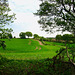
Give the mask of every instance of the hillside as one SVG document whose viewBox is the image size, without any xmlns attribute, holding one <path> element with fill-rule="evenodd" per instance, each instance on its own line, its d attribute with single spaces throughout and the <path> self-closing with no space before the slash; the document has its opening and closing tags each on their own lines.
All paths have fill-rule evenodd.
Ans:
<svg viewBox="0 0 75 75">
<path fill-rule="evenodd" d="M 0 50 L 0 75 L 73 75 L 75 74 L 75 70 L 72 64 L 70 64 L 67 62 L 63 62 L 59 60 L 56 60 L 56 61 L 52 59 L 49 59 L 56 55 L 56 51 L 60 49 L 61 46 L 62 48 L 62 44 L 58 43 L 60 44 L 53 42 L 44 42 L 50 45 L 40 45 L 39 41 L 32 39 L 12 39 L 10 40 L 6 39 L 2 39 L 6 41 L 6 45 L 7 45 L 6 49 L 4 51 L 1 47 Z"/>
<path fill-rule="evenodd" d="M 37 40 L 29 39 L 12 39 L 10 40 L 6 39 L 2 39 L 6 41 L 6 45 L 7 45 L 6 49 L 4 51 L 1 47 L 0 50 L 0 54 L 5 57 L 9 59 L 13 59 L 18 60 L 16 59 L 21 60 L 25 60 L 36 59 L 40 59 L 49 58 L 47 57 L 52 58 L 55 54 L 56 56 L 56 51 L 60 49 L 60 45 L 59 47 L 57 46 L 50 45 L 44 46 L 46 45 L 40 45 L 38 41 Z"/>
</svg>

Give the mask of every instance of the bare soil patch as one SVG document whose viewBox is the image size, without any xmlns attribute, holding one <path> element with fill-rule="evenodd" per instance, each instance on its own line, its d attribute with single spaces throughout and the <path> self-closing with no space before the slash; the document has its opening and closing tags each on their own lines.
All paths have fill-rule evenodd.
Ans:
<svg viewBox="0 0 75 75">
<path fill-rule="evenodd" d="M 35 50 L 41 50 L 41 47 L 38 47 L 36 46 Z"/>
<path fill-rule="evenodd" d="M 43 44 L 41 41 L 37 40 L 35 41 L 38 41 L 40 45 L 44 45 Z"/>
</svg>

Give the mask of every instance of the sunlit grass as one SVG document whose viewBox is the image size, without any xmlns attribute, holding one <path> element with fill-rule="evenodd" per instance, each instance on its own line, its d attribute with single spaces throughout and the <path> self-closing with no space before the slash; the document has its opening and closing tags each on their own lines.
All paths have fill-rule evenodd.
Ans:
<svg viewBox="0 0 75 75">
<path fill-rule="evenodd" d="M 10 40 L 6 39 L 2 39 L 6 41 L 6 45 L 7 45 L 6 49 L 4 51 L 1 47 L 0 50 L 0 54 L 5 57 L 9 59 L 20 60 L 34 60 L 32 59 L 36 60 L 48 58 L 48 57 L 51 58 L 56 55 L 56 51 L 60 49 L 60 45 L 58 48 L 58 46 L 48 45 L 40 45 L 39 42 L 32 39 L 12 39 Z"/>
</svg>

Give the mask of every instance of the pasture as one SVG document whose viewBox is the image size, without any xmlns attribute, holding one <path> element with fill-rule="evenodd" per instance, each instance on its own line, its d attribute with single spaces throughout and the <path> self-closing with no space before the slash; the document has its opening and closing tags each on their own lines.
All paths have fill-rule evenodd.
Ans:
<svg viewBox="0 0 75 75">
<path fill-rule="evenodd" d="M 56 55 L 56 51 L 60 49 L 61 47 L 65 47 L 64 44 L 60 43 L 53 42 L 49 42 L 45 41 L 45 43 L 49 44 L 47 45 L 40 45 L 40 44 L 37 40 L 31 39 L 10 39 L 12 40 L 5 39 L 1 39 L 5 41 L 6 41 L 6 45 L 7 45 L 6 49 L 4 51 L 0 46 L 0 75 L 71 75 L 71 69 L 74 73 L 75 72 L 73 68 L 70 68 L 68 67 L 69 65 L 65 63 L 60 62 L 62 61 L 57 60 L 55 65 L 54 65 L 56 69 L 55 71 L 53 65 L 53 61 L 54 60 L 50 59 Z"/>
<path fill-rule="evenodd" d="M 9 39 L 4 39 L 2 40 L 6 41 L 6 45 L 7 45 L 6 49 L 4 51 L 1 47 L 0 50 L 0 54 L 5 57 L 9 59 L 20 60 L 36 60 L 48 58 L 52 58 L 55 54 L 56 56 L 56 51 L 60 49 L 61 47 L 61 45 L 60 44 L 55 46 L 56 45 L 40 45 L 39 42 L 33 39 L 15 39 L 7 40 Z"/>
</svg>

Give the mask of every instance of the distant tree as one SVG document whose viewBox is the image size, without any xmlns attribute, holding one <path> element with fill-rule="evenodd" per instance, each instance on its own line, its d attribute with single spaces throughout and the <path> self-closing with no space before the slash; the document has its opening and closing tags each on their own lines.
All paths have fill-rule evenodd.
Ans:
<svg viewBox="0 0 75 75">
<path fill-rule="evenodd" d="M 41 38 L 40 36 L 40 41 L 44 41 L 45 38 L 42 36 Z"/>
<path fill-rule="evenodd" d="M 16 36 L 13 37 L 16 38 Z"/>
<path fill-rule="evenodd" d="M 36 39 L 40 37 L 39 36 L 38 34 L 34 34 L 34 38 Z"/>
<path fill-rule="evenodd" d="M 65 42 L 66 43 L 70 43 L 68 42 L 72 41 L 74 36 L 71 34 L 64 34 L 62 37 L 62 38 Z"/>
<path fill-rule="evenodd" d="M 32 37 L 32 33 L 30 32 L 26 32 L 25 34 L 28 38 L 31 37 Z"/>
<path fill-rule="evenodd" d="M 61 35 L 56 35 L 56 40 L 59 41 L 63 38 L 62 37 Z"/>
<path fill-rule="evenodd" d="M 26 36 L 25 32 L 21 32 L 19 35 L 21 39 L 25 39 L 26 37 Z"/>
</svg>

